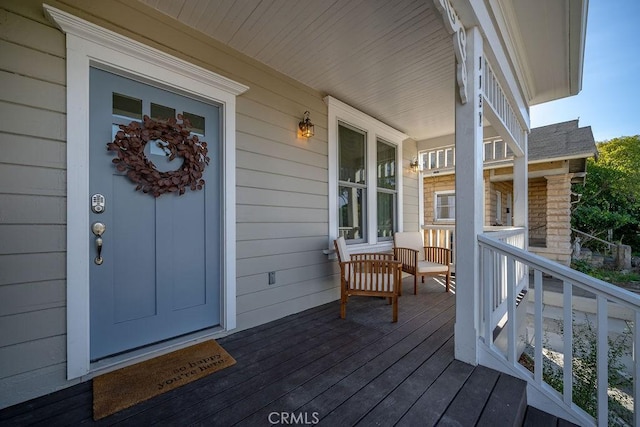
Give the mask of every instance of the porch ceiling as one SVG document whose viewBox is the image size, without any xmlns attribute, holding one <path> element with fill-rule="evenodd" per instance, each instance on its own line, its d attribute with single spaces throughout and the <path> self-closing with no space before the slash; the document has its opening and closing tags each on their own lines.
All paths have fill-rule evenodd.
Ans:
<svg viewBox="0 0 640 427">
<path fill-rule="evenodd" d="M 281 0 L 266 1 L 256 0 L 139 0 L 144 3 L 213 38 L 325 94 L 331 95 L 349 104 L 416 139 L 424 139 L 452 133 L 454 128 L 454 57 L 451 37 L 444 28 L 442 18 L 430 0 L 347 0 L 317 1 Z"/>
</svg>

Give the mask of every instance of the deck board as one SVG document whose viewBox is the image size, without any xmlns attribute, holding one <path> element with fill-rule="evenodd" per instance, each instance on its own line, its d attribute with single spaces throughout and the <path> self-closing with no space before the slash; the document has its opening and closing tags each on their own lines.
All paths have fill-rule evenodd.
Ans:
<svg viewBox="0 0 640 427">
<path fill-rule="evenodd" d="M 0 422 L 7 425 L 41 424 L 50 426 L 61 425 L 233 425 L 246 426 L 269 425 L 269 414 L 289 413 L 298 416 L 298 420 L 327 426 L 416 425 L 455 424 L 476 425 L 500 375 L 485 368 L 476 368 L 455 360 L 453 353 L 453 335 L 455 316 L 455 295 L 443 292 L 443 286 L 431 278 L 426 285 L 421 285 L 417 296 L 412 295 L 413 279 L 404 279 L 404 293 L 399 302 L 399 322 L 391 323 L 391 307 L 381 298 L 352 297 L 348 303 L 346 319 L 339 319 L 339 301 L 330 303 L 228 336 L 217 341 L 238 361 L 235 365 L 95 422 L 91 419 L 92 391 L 88 382 L 0 411 Z"/>
</svg>

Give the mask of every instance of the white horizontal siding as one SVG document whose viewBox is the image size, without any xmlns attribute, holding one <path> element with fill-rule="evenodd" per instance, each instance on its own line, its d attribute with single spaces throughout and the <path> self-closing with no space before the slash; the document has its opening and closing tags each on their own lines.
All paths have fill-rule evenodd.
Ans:
<svg viewBox="0 0 640 427">
<path fill-rule="evenodd" d="M 3 347 L 0 348 L 0 365 L 2 367 L 3 380 L 0 380 L 0 389 L 3 389 L 2 385 L 5 384 L 5 379 L 15 375 L 27 373 L 27 372 L 48 367 L 62 363 L 66 361 L 66 335 L 60 335 L 36 340 Z"/>
<path fill-rule="evenodd" d="M 14 1 L 0 4 L 0 87 L 0 179 L 0 331 L 0 408 L 66 385 L 64 367 L 66 359 L 66 254 L 66 147 L 65 36 L 46 22 L 39 3 Z"/>
<path fill-rule="evenodd" d="M 0 348 L 29 342 L 61 335 L 66 334 L 65 307 L 56 307 L 47 309 L 17 314 L 10 316 L 0 317 L 0 328 L 3 332 L 0 336 Z"/>
<path fill-rule="evenodd" d="M 417 157 L 417 146 L 416 141 L 410 139 L 403 142 L 403 151 L 402 155 L 404 168 L 403 185 L 403 197 L 404 201 L 403 208 L 403 231 L 415 231 L 419 230 L 419 207 L 418 190 L 419 192 L 418 174 L 412 171 L 409 166 L 411 162 Z"/>
<path fill-rule="evenodd" d="M 64 280 L 53 280 L 49 281 L 35 282 L 0 286 L 0 317 L 29 312 L 36 311 L 65 306 L 66 296 L 66 285 Z"/>
<path fill-rule="evenodd" d="M 48 197 L 20 194 L 0 194 L 0 216 L 2 224 L 65 224 L 66 218 L 66 199 L 63 197 Z M 0 169 L 5 168 L 0 163 Z"/>
</svg>

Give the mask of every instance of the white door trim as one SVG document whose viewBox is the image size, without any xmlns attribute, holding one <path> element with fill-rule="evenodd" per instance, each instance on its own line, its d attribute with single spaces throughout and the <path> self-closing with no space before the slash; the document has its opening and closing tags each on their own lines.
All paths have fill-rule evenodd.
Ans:
<svg viewBox="0 0 640 427">
<path fill-rule="evenodd" d="M 223 274 L 221 318 L 222 326 L 226 331 L 236 327 L 236 305 L 235 150 L 235 108 L 236 96 L 246 91 L 248 87 L 202 68 L 86 21 L 45 4 L 44 9 L 47 17 L 66 34 L 67 52 L 67 277 L 67 379 L 73 379 L 88 374 L 91 370 L 89 351 L 90 334 L 89 315 L 89 262 L 90 241 L 87 237 L 89 229 L 89 69 L 92 65 L 160 87 L 205 101 L 213 101 L 222 105 L 223 123 L 223 172 L 222 203 L 224 254 L 222 261 Z"/>
</svg>

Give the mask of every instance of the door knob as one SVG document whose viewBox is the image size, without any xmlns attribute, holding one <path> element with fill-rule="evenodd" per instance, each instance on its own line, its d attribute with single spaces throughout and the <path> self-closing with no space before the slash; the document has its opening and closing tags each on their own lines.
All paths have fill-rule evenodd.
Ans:
<svg viewBox="0 0 640 427">
<path fill-rule="evenodd" d="M 103 263 L 103 259 L 101 255 L 103 243 L 102 234 L 106 231 L 106 227 L 103 223 L 99 222 L 95 222 L 92 226 L 92 233 L 96 236 L 95 243 L 96 243 L 97 255 L 94 260 L 95 264 L 100 265 Z"/>
</svg>

